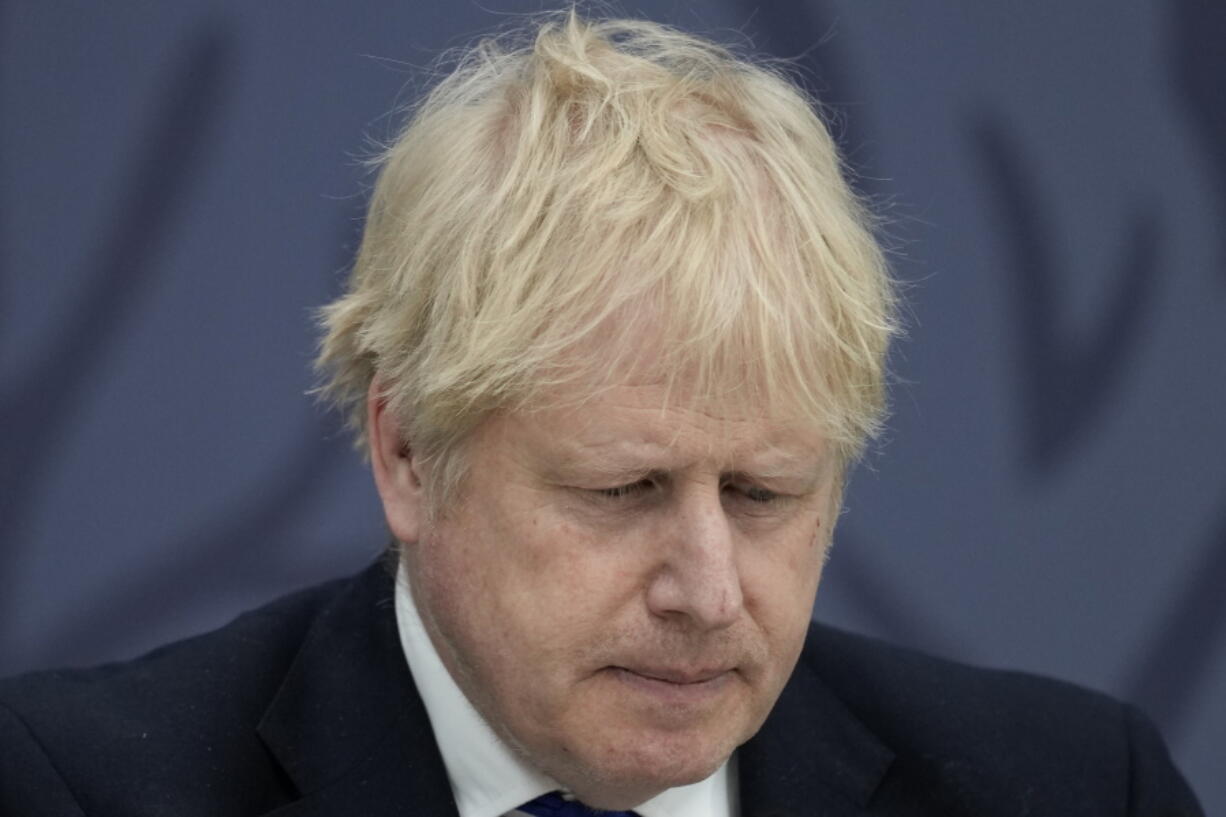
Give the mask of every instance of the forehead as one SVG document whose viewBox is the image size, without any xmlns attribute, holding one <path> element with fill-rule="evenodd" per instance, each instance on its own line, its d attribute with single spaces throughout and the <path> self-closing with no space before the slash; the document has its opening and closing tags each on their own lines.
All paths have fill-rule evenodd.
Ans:
<svg viewBox="0 0 1226 817">
<path fill-rule="evenodd" d="M 811 469 L 826 458 L 826 443 L 811 423 L 803 423 L 758 406 L 741 404 L 736 401 L 688 400 L 661 383 L 630 382 L 581 395 L 569 390 L 501 418 L 503 442 L 524 447 L 529 455 L 565 463 L 608 464 L 612 470 L 644 459 L 657 467 L 681 467 L 698 461 L 711 462 L 730 468 L 753 466 L 754 470 L 788 472 Z"/>
</svg>

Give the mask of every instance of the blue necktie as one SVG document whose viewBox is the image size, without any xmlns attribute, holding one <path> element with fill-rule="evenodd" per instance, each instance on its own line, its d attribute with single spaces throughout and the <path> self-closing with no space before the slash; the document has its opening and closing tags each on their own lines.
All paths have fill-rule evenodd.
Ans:
<svg viewBox="0 0 1226 817">
<path fill-rule="evenodd" d="M 539 817 L 639 817 L 635 812 L 627 811 L 598 811 L 588 807 L 576 800 L 565 800 L 559 792 L 551 792 L 519 807 L 518 810 Z"/>
</svg>

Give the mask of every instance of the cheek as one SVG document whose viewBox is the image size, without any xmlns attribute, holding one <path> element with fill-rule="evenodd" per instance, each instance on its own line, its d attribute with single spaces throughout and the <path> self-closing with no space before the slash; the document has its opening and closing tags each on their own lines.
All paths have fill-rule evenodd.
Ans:
<svg viewBox="0 0 1226 817">
<path fill-rule="evenodd" d="M 797 532 L 792 546 L 786 549 L 788 566 L 794 572 L 797 579 L 811 594 L 815 591 L 825 563 L 831 538 L 827 525 L 831 523 L 826 515 L 813 517 Z"/>
<path fill-rule="evenodd" d="M 748 545 L 741 563 L 742 587 L 750 614 L 766 633 L 774 649 L 791 649 L 790 645 L 803 639 L 810 619 L 816 591 L 824 562 L 826 538 L 816 524 L 809 524 L 772 544 L 760 543 Z"/>
<path fill-rule="evenodd" d="M 640 565 L 641 549 L 634 546 L 637 540 L 626 541 L 621 537 L 598 533 L 567 520 L 551 519 L 543 515 L 536 518 L 532 531 L 535 535 L 522 566 L 522 576 L 539 596 L 565 598 L 564 608 L 574 612 L 594 607 L 604 608 L 627 595 L 636 579 L 643 572 Z"/>
<path fill-rule="evenodd" d="M 482 639 L 500 662 L 509 663 L 523 658 L 535 662 L 541 670 L 559 664 L 600 639 L 618 618 L 627 598 L 633 596 L 634 568 L 627 564 L 627 550 L 607 541 L 594 541 L 590 532 L 537 511 L 531 514 L 490 514 L 489 524 L 479 531 L 469 530 L 467 543 L 453 559 L 448 559 L 455 598 L 462 599 L 468 610 L 455 610 L 476 638 Z"/>
</svg>

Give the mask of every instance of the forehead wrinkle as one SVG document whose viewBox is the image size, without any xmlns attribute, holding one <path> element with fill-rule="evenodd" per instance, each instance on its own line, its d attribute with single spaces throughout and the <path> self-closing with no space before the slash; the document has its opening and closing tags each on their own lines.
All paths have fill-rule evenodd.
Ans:
<svg viewBox="0 0 1226 817">
<path fill-rule="evenodd" d="M 821 474 L 828 449 L 823 437 L 805 424 L 773 419 L 770 411 L 753 412 L 738 410 L 731 416 L 704 401 L 692 404 L 670 402 L 659 382 L 635 380 L 601 391 L 578 403 L 569 401 L 566 394 L 553 395 L 555 401 L 538 403 L 535 408 L 506 415 L 528 433 L 519 438 L 533 459 L 554 459 L 553 465 L 584 466 L 586 471 L 668 470 L 678 472 L 697 466 L 743 472 L 747 475 L 793 478 Z"/>
<path fill-rule="evenodd" d="M 593 443 L 586 443 L 570 439 L 554 440 L 556 455 L 553 470 L 566 471 L 582 471 L 585 475 L 600 476 L 622 476 L 650 471 L 674 471 L 684 466 L 676 457 L 677 452 L 672 448 L 648 442 L 632 442 L 621 440 L 604 440 Z M 548 454 L 541 459 L 550 459 Z"/>
<path fill-rule="evenodd" d="M 820 478 L 827 470 L 827 459 L 819 451 L 796 453 L 775 447 L 757 456 L 753 456 L 733 463 L 735 471 L 762 478 L 785 478 L 808 477 Z"/>
</svg>

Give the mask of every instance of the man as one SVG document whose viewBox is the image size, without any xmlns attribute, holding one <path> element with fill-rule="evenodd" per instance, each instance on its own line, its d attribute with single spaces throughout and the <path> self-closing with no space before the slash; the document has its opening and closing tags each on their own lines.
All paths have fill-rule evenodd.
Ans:
<svg viewBox="0 0 1226 817">
<path fill-rule="evenodd" d="M 394 564 L 287 598 L 209 634 L 119 666 L 21 677 L 0 686 L 0 813 L 50 815 L 583 814 L 587 806 L 653 817 L 752 815 L 1167 815 L 1200 813 L 1153 730 L 1139 714 L 1104 697 L 1045 680 L 960 667 L 809 624 L 846 473 L 881 422 L 885 351 L 894 327 L 891 287 L 867 217 L 842 178 L 831 137 L 788 81 L 705 42 L 647 23 L 582 21 L 573 14 L 548 19 L 523 48 L 484 43 L 430 94 L 384 159 L 348 292 L 323 312 L 325 391 L 347 411 L 371 464 L 395 544 Z"/>
</svg>

